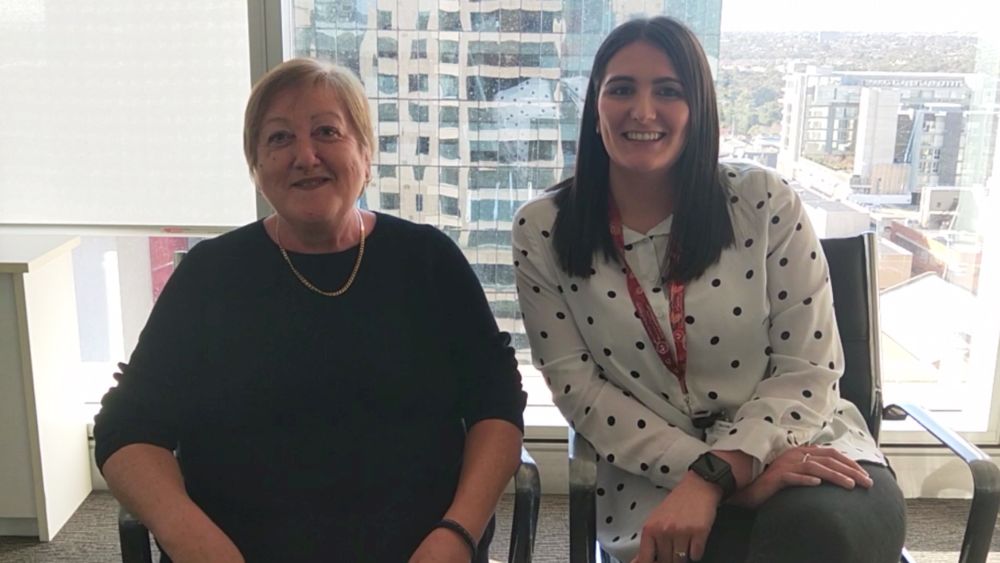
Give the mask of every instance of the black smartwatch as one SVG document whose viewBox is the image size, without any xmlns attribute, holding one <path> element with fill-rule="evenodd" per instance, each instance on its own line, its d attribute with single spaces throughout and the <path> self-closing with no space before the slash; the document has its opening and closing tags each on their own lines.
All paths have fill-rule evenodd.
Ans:
<svg viewBox="0 0 1000 563">
<path fill-rule="evenodd" d="M 730 464 L 721 458 L 710 452 L 706 452 L 698 457 L 689 467 L 689 470 L 693 471 L 699 476 L 706 481 L 717 485 L 721 487 L 723 493 L 722 498 L 724 500 L 734 493 L 737 485 Z"/>
</svg>

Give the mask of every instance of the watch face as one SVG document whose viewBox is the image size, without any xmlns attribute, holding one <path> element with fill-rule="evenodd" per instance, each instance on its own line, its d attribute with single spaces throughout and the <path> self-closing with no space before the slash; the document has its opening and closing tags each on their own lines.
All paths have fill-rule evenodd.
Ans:
<svg viewBox="0 0 1000 563">
<path fill-rule="evenodd" d="M 736 483 L 735 478 L 732 474 L 731 467 L 726 461 L 709 452 L 701 455 L 689 468 L 707 482 L 720 486 L 723 494 L 722 498 L 724 499 L 731 495 L 736 489 Z"/>
<path fill-rule="evenodd" d="M 715 483 L 725 479 L 731 475 L 731 468 L 727 462 L 712 454 L 706 453 L 701 456 L 692 464 L 691 469 L 707 481 Z"/>
</svg>

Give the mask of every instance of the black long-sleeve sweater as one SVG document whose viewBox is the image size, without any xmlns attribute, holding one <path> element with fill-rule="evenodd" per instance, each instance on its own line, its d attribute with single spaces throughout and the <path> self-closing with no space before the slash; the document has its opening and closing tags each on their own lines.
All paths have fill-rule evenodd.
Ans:
<svg viewBox="0 0 1000 563">
<path fill-rule="evenodd" d="M 507 337 L 499 332 L 475 275 L 457 246 L 437 229 L 378 214 L 354 285 L 341 297 L 325 297 L 308 290 L 294 276 L 259 221 L 195 246 L 173 275 L 153 309 L 122 382 L 105 396 L 95 427 L 98 466 L 127 443 L 147 443 L 177 450 L 189 495 L 232 538 L 249 563 L 283 561 L 404 561 L 450 505 L 458 480 L 466 428 L 485 418 L 505 419 L 522 429 L 525 398 Z M 357 247 L 340 253 L 315 255 L 290 253 L 297 269 L 316 285 L 329 290 L 344 284 L 357 255 Z"/>
</svg>

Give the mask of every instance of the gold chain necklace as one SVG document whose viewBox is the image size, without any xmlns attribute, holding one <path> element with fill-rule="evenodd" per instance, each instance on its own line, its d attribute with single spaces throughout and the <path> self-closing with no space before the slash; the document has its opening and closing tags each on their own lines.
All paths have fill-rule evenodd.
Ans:
<svg viewBox="0 0 1000 563">
<path fill-rule="evenodd" d="M 360 231 L 360 237 L 358 254 L 351 272 L 345 284 L 340 288 L 334 291 L 325 291 L 317 287 L 305 278 L 294 266 L 287 252 L 281 244 L 279 232 L 279 220 L 276 216 L 275 225 L 275 240 L 284 259 L 297 279 L 306 287 L 316 293 L 329 297 L 336 297 L 345 293 L 351 286 L 359 270 L 364 252 L 365 242 L 365 229 L 363 219 L 359 210 L 355 209 L 359 221 Z"/>
</svg>

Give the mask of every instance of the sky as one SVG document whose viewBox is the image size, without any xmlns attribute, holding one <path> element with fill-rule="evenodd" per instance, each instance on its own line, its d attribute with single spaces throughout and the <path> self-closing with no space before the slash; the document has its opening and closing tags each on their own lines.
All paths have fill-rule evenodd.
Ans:
<svg viewBox="0 0 1000 563">
<path fill-rule="evenodd" d="M 985 27 L 992 33 L 1000 33 L 1000 2 L 996 0 L 723 0 L 721 31 L 824 31 L 955 32 L 974 33 Z"/>
</svg>

